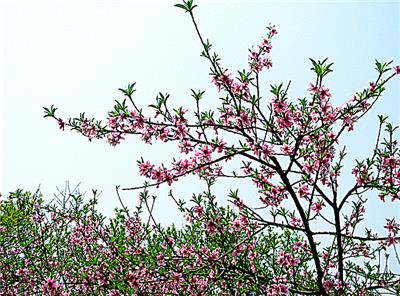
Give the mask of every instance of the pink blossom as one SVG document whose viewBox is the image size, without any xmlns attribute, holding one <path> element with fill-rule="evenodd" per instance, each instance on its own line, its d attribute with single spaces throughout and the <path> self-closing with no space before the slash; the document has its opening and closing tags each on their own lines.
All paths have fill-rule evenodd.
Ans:
<svg viewBox="0 0 400 296">
<path fill-rule="evenodd" d="M 280 129 L 283 130 L 290 128 L 294 123 L 294 121 L 292 115 L 287 111 L 283 113 L 282 113 L 280 117 L 278 117 L 276 121 L 277 121 L 278 124 Z"/>
<path fill-rule="evenodd" d="M 219 255 L 220 249 L 221 248 L 216 248 L 218 249 L 214 249 L 211 253 L 210 258 L 215 261 L 217 260 Z"/>
<path fill-rule="evenodd" d="M 46 292 L 51 293 L 56 291 L 59 286 L 60 286 L 58 282 L 52 279 L 48 278 L 44 281 L 42 288 L 43 288 L 43 292 Z"/>
<path fill-rule="evenodd" d="M 283 251 L 282 251 L 278 253 L 278 257 L 277 261 L 280 266 L 292 267 L 297 266 L 300 262 L 300 260 L 294 257 L 291 253 L 287 253 Z"/>
<path fill-rule="evenodd" d="M 219 92 L 221 89 L 221 87 L 230 88 L 233 82 L 234 81 L 230 78 L 231 74 L 227 72 L 227 70 L 226 69 L 222 75 L 214 75 L 212 81 L 218 89 Z"/>
<path fill-rule="evenodd" d="M 91 139 L 97 136 L 97 129 L 94 123 L 90 120 L 86 118 L 81 122 L 81 123 L 80 127 L 82 131 L 82 134 L 90 139 Z"/>
<path fill-rule="evenodd" d="M 239 231 L 240 231 L 242 227 L 242 224 L 240 219 L 235 219 L 235 220 L 231 222 L 231 227 L 234 229 L 232 230 Z"/>
<path fill-rule="evenodd" d="M 293 245 L 293 250 L 296 251 L 300 251 L 302 249 L 306 249 L 306 242 L 302 241 L 295 241 Z"/>
<path fill-rule="evenodd" d="M 164 128 L 160 129 L 159 138 L 161 141 L 166 142 L 168 141 L 169 129 L 166 127 L 162 127 Z"/>
<path fill-rule="evenodd" d="M 63 130 L 65 129 L 65 122 L 61 119 L 56 120 L 58 121 L 59 127 L 62 131 Z"/>
<path fill-rule="evenodd" d="M 154 169 L 154 165 L 150 164 L 150 162 L 148 161 L 140 163 L 139 164 L 139 171 L 140 175 L 144 176 L 148 178 L 151 177 L 152 171 Z"/>
<path fill-rule="evenodd" d="M 271 156 L 272 156 L 274 152 L 273 147 L 272 145 L 264 144 L 262 147 L 262 152 L 264 159 L 266 159 Z"/>
<path fill-rule="evenodd" d="M 400 224 L 395 222 L 394 219 L 392 220 L 388 220 L 386 225 L 383 227 L 385 228 L 389 231 L 388 232 L 394 235 L 395 235 L 399 232 L 400 228 Z"/>
<path fill-rule="evenodd" d="M 197 215 L 199 217 L 203 217 L 204 215 L 204 210 L 202 206 L 195 206 L 193 210 Z"/>
<path fill-rule="evenodd" d="M 173 137 L 174 139 L 178 139 L 183 140 L 187 133 L 187 129 L 185 125 L 181 124 L 180 125 L 179 124 L 175 130 L 175 133 Z"/>
<path fill-rule="evenodd" d="M 318 89 L 319 88 L 312 83 L 309 83 L 309 86 L 308 91 L 313 93 L 317 91 Z"/>
<path fill-rule="evenodd" d="M 119 144 L 120 144 L 121 140 L 124 140 L 124 138 L 120 132 L 115 132 L 113 133 L 109 133 L 107 136 L 107 140 L 110 145 L 115 146 Z"/>
<path fill-rule="evenodd" d="M 386 245 L 389 246 L 394 245 L 398 243 L 398 241 L 396 237 L 390 235 L 390 236 L 387 237 L 386 241 Z"/>
<path fill-rule="evenodd" d="M 292 216 L 289 223 L 291 223 L 289 224 L 295 227 L 301 226 L 301 219 L 298 218 L 294 216 Z"/>
<path fill-rule="evenodd" d="M 286 144 L 284 144 L 281 148 L 281 152 L 286 155 L 293 155 L 294 149 L 294 147 Z"/>
<path fill-rule="evenodd" d="M 308 186 L 308 185 L 304 183 L 300 185 L 297 192 L 301 198 L 304 198 L 308 196 L 309 195 Z"/>
<path fill-rule="evenodd" d="M 192 146 L 190 142 L 186 140 L 184 140 L 179 143 L 179 148 L 181 149 L 181 153 L 183 153 L 187 154 L 193 150 Z"/>
<path fill-rule="evenodd" d="M 331 97 L 331 95 L 329 91 L 329 89 L 322 87 L 318 90 L 320 96 L 322 97 L 320 98 Z"/>
<path fill-rule="evenodd" d="M 319 202 L 314 202 L 311 207 L 311 209 L 317 213 L 318 215 L 322 209 L 322 204 Z"/>
<path fill-rule="evenodd" d="M 183 282 L 184 280 L 182 276 L 182 273 L 174 272 L 172 272 L 172 275 L 174 282 L 179 283 Z"/>
<path fill-rule="evenodd" d="M 304 172 L 307 174 L 314 173 L 314 169 L 315 170 L 313 166 L 308 162 L 304 162 L 303 167 Z"/>
<path fill-rule="evenodd" d="M 329 291 L 333 290 L 335 286 L 334 285 L 334 281 L 330 280 L 326 280 L 323 284 L 324 288 L 328 291 Z"/>
<path fill-rule="evenodd" d="M 216 143 L 213 143 L 214 149 L 219 153 L 223 152 L 223 151 L 226 147 L 226 145 L 227 143 L 221 139 L 217 138 L 216 141 Z"/>
</svg>

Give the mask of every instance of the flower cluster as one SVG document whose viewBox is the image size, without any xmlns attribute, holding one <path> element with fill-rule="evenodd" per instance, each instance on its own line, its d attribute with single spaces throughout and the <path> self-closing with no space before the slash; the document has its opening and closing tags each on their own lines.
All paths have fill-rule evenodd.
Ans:
<svg viewBox="0 0 400 296">
<path fill-rule="evenodd" d="M 272 68 L 272 61 L 268 55 L 272 49 L 271 40 L 273 36 L 277 34 L 277 31 L 274 25 L 267 27 L 268 31 L 267 35 L 257 47 L 250 50 L 249 49 L 250 53 L 248 58 L 248 62 L 251 70 L 259 74 L 264 68 Z"/>
</svg>

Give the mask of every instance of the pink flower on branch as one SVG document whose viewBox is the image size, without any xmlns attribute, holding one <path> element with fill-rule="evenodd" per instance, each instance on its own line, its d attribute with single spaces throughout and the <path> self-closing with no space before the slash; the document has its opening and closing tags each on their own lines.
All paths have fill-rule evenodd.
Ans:
<svg viewBox="0 0 400 296">
<path fill-rule="evenodd" d="M 311 207 L 311 209 L 317 213 L 318 215 L 321 212 L 322 208 L 322 204 L 319 202 L 314 202 Z"/>
</svg>

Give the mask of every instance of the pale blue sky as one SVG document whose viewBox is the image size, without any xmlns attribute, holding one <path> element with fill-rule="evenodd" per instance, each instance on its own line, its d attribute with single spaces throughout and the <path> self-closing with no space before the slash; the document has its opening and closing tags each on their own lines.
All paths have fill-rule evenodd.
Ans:
<svg viewBox="0 0 400 296">
<path fill-rule="evenodd" d="M 59 109 L 58 115 L 75 116 L 85 110 L 89 116 L 105 118 L 106 112 L 111 109 L 114 99 L 121 98 L 118 89 L 133 81 L 137 82 L 137 99 L 143 107 L 149 105 L 159 91 L 171 93 L 171 103 L 176 106 L 183 105 L 193 108 L 189 89 L 205 89 L 209 106 L 217 105 L 217 94 L 210 82 L 208 62 L 199 56 L 201 48 L 188 15 L 173 6 L 176 1 L 124 1 L 61 1 L 57 0 L 19 1 L 1 1 L 0 104 L 1 127 L 0 192 L 4 193 L 19 188 L 34 190 L 40 185 L 43 193 L 50 195 L 68 179 L 73 185 L 82 182 L 81 190 L 90 192 L 93 187 L 101 190 L 100 209 L 108 215 L 117 204 L 114 185 L 132 186 L 141 184 L 136 164 L 140 156 L 157 163 L 171 159 L 176 153 L 174 146 L 161 144 L 147 146 L 133 136 L 115 149 L 103 141 L 90 142 L 76 133 L 59 131 L 55 122 L 43 118 L 42 106 L 56 105 Z M 277 26 L 279 33 L 273 41 L 272 59 L 274 67 L 263 75 L 263 95 L 269 99 L 267 85 L 292 80 L 291 97 L 305 96 L 309 81 L 315 79 L 310 70 L 309 57 L 320 59 L 327 57 L 335 63 L 333 73 L 325 81 L 339 105 L 375 78 L 374 58 L 384 61 L 394 59 L 396 64 L 400 64 L 400 2 L 330 1 L 199 1 L 195 12 L 200 29 L 221 55 L 223 64 L 234 72 L 247 66 L 247 49 L 259 42 L 269 21 Z M 400 104 L 400 80 L 392 82 L 372 113 L 360 123 L 356 130 L 346 138 L 350 150 L 348 164 L 352 164 L 355 157 L 368 155 L 376 132 L 377 114 L 386 114 L 399 124 Z M 156 212 L 160 220 L 166 223 L 175 221 L 174 208 L 165 194 L 169 187 L 156 192 L 160 197 Z M 173 187 L 178 197 L 188 197 L 193 190 L 200 193 L 202 185 L 197 185 L 195 178 L 189 177 Z M 369 217 L 379 225 L 383 224 L 383 217 L 399 215 L 399 208 L 382 206 L 378 216 L 372 210 Z M 225 196 L 228 188 L 240 186 L 245 196 L 247 185 L 222 183 L 216 188 L 218 195 Z M 123 195 L 128 204 L 133 205 L 137 198 L 134 192 Z M 372 202 L 373 208 L 381 204 Z"/>
</svg>

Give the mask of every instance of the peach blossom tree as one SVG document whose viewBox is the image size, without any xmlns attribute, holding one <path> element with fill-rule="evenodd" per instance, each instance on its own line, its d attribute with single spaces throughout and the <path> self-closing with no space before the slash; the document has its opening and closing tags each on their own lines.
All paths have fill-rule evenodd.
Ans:
<svg viewBox="0 0 400 296">
<path fill-rule="evenodd" d="M 386 230 L 386 235 L 380 237 L 374 229 L 361 229 L 366 211 L 366 193 L 398 207 L 400 196 L 400 153 L 395 128 L 384 115 L 379 116 L 376 144 L 368 158 L 358 160 L 351 171 L 354 176 L 353 184 L 342 195 L 338 189 L 346 152 L 341 140 L 346 133 L 350 133 L 379 100 L 388 84 L 400 71 L 400 66 L 393 66 L 391 62 L 376 62 L 377 78 L 340 106 L 336 106 L 324 79 L 332 70 L 332 62 L 310 59 L 315 78 L 308 86 L 309 97 L 295 100 L 288 95 L 290 84 L 271 85 L 270 100 L 263 100 L 260 91 L 260 74 L 273 65 L 270 56 L 273 38 L 278 32 L 271 24 L 258 45 L 249 49 L 248 68 L 234 74 L 222 65 L 220 57 L 201 33 L 194 16 L 195 5 L 189 0 L 176 5 L 189 16 L 203 48 L 201 55 L 209 62 L 211 79 L 220 93 L 220 107 L 215 110 L 204 110 L 205 90 L 192 90 L 193 106 L 171 108 L 169 95 L 160 93 L 148 110 L 141 108 L 135 95 L 135 82 L 120 90 L 124 98 L 117 102 L 109 113 L 105 124 L 82 113 L 77 117 L 63 119 L 57 115 L 55 106 L 45 108 L 45 116 L 55 119 L 62 130 L 69 128 L 89 139 L 104 139 L 112 146 L 118 145 L 131 136 L 137 136 L 147 144 L 171 142 L 176 144 L 177 156 L 168 163 L 157 164 L 142 158 L 138 160 L 138 172 L 150 181 L 142 185 L 121 190 L 138 190 L 141 204 L 134 211 L 123 205 L 115 219 L 108 223 L 94 209 L 94 202 L 84 206 L 79 198 L 74 201 L 75 206 L 36 206 L 29 210 L 30 220 L 23 220 L 24 227 L 2 226 L 3 250 L 13 246 L 12 259 L 2 264 L 0 284 L 15 279 L 10 291 L 18 295 L 20 287 L 41 291 L 54 295 L 81 293 L 184 295 L 345 295 L 353 293 L 360 295 L 378 295 L 383 292 L 395 295 L 400 292 L 399 275 L 391 271 L 381 256 L 382 252 L 391 252 L 396 265 L 400 263 L 397 250 L 400 226 L 394 216 L 379 222 Z M 190 202 L 177 199 L 171 191 L 169 196 L 188 221 L 182 231 L 172 227 L 160 227 L 152 213 L 155 198 L 148 192 L 154 187 L 169 186 L 191 173 L 208 184 L 203 194 L 193 196 Z M 246 180 L 259 192 L 252 198 L 259 206 L 251 206 L 238 190 L 232 189 L 229 195 L 232 206 L 219 207 L 211 186 L 222 178 L 230 178 L 234 188 L 236 179 Z M 39 239 L 28 240 L 26 229 L 31 229 Z M 150 213 L 147 222 L 140 219 L 142 211 Z M 227 163 L 238 168 L 231 173 L 226 169 Z M 32 257 L 33 252 L 41 255 L 36 258 Z"/>
</svg>

